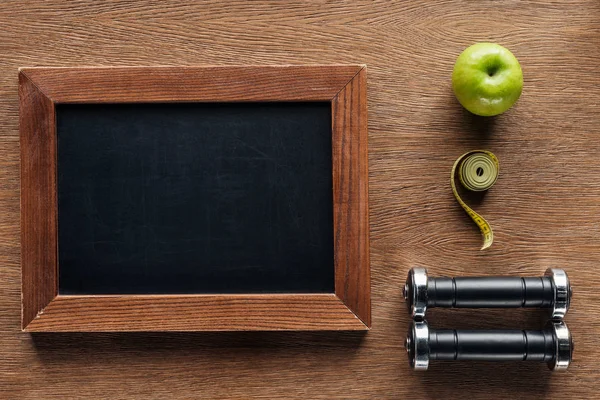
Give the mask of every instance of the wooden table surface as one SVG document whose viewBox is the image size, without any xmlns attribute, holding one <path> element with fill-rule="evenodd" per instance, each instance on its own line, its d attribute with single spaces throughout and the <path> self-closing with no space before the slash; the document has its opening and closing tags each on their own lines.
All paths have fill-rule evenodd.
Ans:
<svg viewBox="0 0 600 400">
<path fill-rule="evenodd" d="M 3 0 L 0 7 L 0 399 L 138 398 L 142 399 L 241 398 L 439 398 L 446 399 L 597 398 L 600 391 L 600 292 L 599 246 L 600 232 L 600 4 L 597 0 L 527 1 L 357 1 L 353 2 L 139 1 L 45 1 Z M 17 68 L 23 66 L 314 64 L 364 63 L 368 65 L 370 200 L 373 329 L 367 333 L 53 334 L 31 335 L 20 332 L 19 154 Z M 400 293 L 408 268 L 414 265 L 427 266 L 433 275 L 519 274 L 537 277 L 549 266 L 566 268 L 574 286 L 573 305 L 566 319 L 576 341 L 575 360 L 566 374 L 551 374 L 543 364 L 436 363 L 425 374 L 410 371 L 402 344 L 409 322 Z M 477 41 L 495 41 L 510 48 L 523 65 L 524 92 L 516 107 L 496 119 L 478 119 L 463 111 L 452 95 L 450 77 L 454 60 L 465 47 Z M 480 235 L 454 200 L 449 187 L 449 170 L 460 153 L 479 148 L 491 149 L 500 159 L 502 174 L 494 187 L 476 207 L 493 225 L 496 239 L 491 249 L 480 253 Z M 488 312 L 433 310 L 429 319 L 432 326 L 449 328 L 542 327 L 543 312 L 517 310 Z"/>
</svg>

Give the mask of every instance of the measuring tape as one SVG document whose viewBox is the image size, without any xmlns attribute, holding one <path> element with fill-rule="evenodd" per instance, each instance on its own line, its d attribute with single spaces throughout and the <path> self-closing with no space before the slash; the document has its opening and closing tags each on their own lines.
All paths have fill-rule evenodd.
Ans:
<svg viewBox="0 0 600 400">
<path fill-rule="evenodd" d="M 473 150 L 462 155 L 456 160 L 452 168 L 451 175 L 451 185 L 453 193 L 458 202 L 479 228 L 483 237 L 483 245 L 481 251 L 491 246 L 493 242 L 493 232 L 490 225 L 486 220 L 467 205 L 460 197 L 457 191 L 455 182 L 456 178 L 456 171 L 458 167 L 458 177 L 462 185 L 468 190 L 478 192 L 487 190 L 491 188 L 497 180 L 499 173 L 499 162 L 496 156 L 491 152 L 484 150 Z"/>
</svg>

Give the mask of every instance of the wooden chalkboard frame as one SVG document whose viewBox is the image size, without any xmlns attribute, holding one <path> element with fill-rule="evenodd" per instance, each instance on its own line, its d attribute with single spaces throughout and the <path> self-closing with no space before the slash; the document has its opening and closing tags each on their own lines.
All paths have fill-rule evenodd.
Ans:
<svg viewBox="0 0 600 400">
<path fill-rule="evenodd" d="M 21 167 L 22 322 L 24 331 L 179 331 L 258 330 L 367 330 L 371 323 L 369 247 L 366 66 L 352 66 L 162 67 L 68 68 L 20 68 L 19 73 Z M 332 104 L 332 150 L 335 293 L 327 294 L 179 295 L 58 295 L 57 150 L 55 105 L 65 103 L 231 102 L 250 102 L 255 101 L 326 101 Z"/>
</svg>

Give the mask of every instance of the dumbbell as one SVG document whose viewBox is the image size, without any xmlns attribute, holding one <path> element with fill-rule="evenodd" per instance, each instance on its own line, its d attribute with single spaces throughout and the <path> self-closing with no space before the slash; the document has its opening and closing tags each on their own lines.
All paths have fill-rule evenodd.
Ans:
<svg viewBox="0 0 600 400">
<path fill-rule="evenodd" d="M 421 320 L 425 318 L 426 310 L 433 307 L 478 308 L 515 308 L 526 307 L 549 308 L 551 320 L 561 320 L 569 308 L 572 291 L 567 274 L 561 269 L 548 269 L 543 277 L 440 277 L 434 278 L 428 276 L 425 268 L 412 268 L 409 272 L 403 292 L 409 312 L 413 319 Z"/>
<path fill-rule="evenodd" d="M 544 330 L 457 330 L 447 329 L 439 330 L 431 329 L 425 321 L 413 321 L 406 338 L 405 345 L 408 355 L 410 366 L 415 370 L 427 370 L 430 360 L 469 360 L 492 361 L 531 361 L 546 362 L 551 370 L 560 371 L 566 370 L 571 362 L 574 345 L 569 330 L 563 321 L 551 321 Z"/>
</svg>

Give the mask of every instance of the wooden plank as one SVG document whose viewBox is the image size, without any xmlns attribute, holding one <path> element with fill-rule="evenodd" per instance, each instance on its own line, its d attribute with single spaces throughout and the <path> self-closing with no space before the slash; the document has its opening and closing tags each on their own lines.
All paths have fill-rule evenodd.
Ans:
<svg viewBox="0 0 600 400">
<path fill-rule="evenodd" d="M 363 68 L 336 96 L 332 102 L 334 209 L 334 235 L 336 279 L 336 295 L 370 327 L 371 320 L 370 287 L 368 195 L 368 155 L 366 77 L 366 68 Z"/>
<path fill-rule="evenodd" d="M 241 66 L 239 67 L 164 67 L 62 68 L 24 68 L 20 71 L 30 77 L 53 102 L 58 103 L 166 102 L 259 101 L 330 101 L 340 89 L 358 73 L 360 66 Z"/>
<path fill-rule="evenodd" d="M 54 299 L 34 321 L 28 325 L 27 331 L 34 332 L 87 331 L 194 331 L 303 330 L 366 330 L 365 325 L 333 294 L 291 295 L 179 295 L 83 296 L 70 296 L 60 295 Z"/>
<path fill-rule="evenodd" d="M 21 148 L 21 236 L 22 252 L 21 256 L 22 270 L 22 326 L 24 327 L 57 295 L 57 243 L 56 152 L 55 116 L 53 103 L 25 75 L 20 73 L 19 77 Z"/>
</svg>

